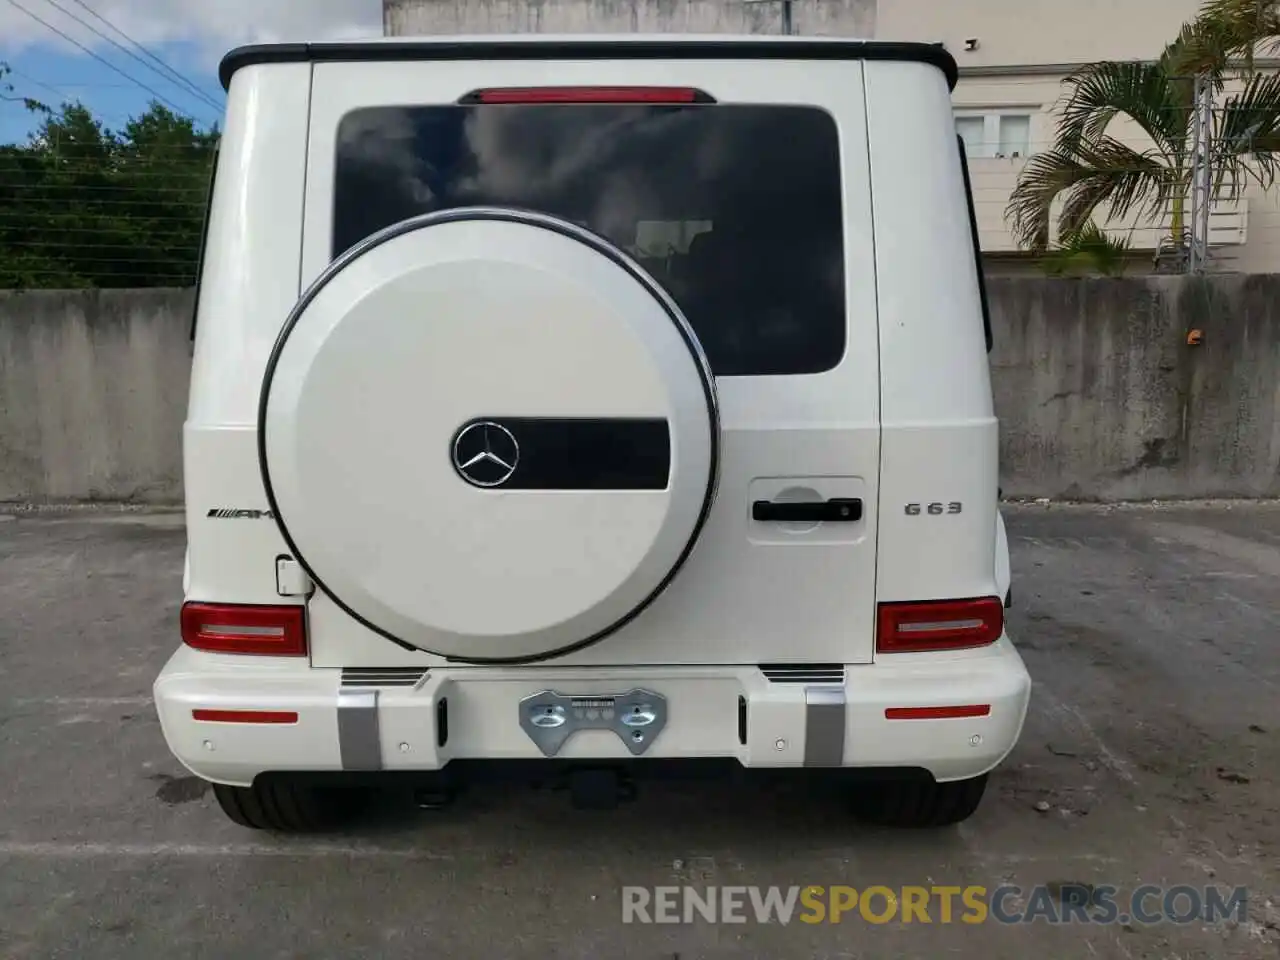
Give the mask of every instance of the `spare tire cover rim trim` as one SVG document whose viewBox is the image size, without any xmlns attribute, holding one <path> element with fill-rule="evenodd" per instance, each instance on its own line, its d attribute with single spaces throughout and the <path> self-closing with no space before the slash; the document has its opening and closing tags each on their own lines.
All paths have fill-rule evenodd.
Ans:
<svg viewBox="0 0 1280 960">
<path fill-rule="evenodd" d="M 408 218 L 369 236 L 332 261 L 305 291 L 290 313 L 275 342 L 264 372 L 258 405 L 257 448 L 260 474 L 269 508 L 281 535 L 294 559 L 313 582 L 338 608 L 364 627 L 405 650 L 436 656 L 450 662 L 477 664 L 514 665 L 547 661 L 588 647 L 617 632 L 641 614 L 664 592 L 686 563 L 704 528 L 718 489 L 720 466 L 719 406 L 713 373 L 695 332 L 667 291 L 627 254 L 603 236 L 565 220 L 537 212 L 509 208 L 483 206 L 454 208 Z M 271 482 L 266 453 L 266 425 L 271 386 L 277 364 L 292 331 L 312 301 L 331 280 L 362 255 L 399 236 L 435 225 L 469 220 L 495 220 L 540 227 L 577 240 L 618 265 L 651 294 L 675 326 L 698 367 L 709 414 L 709 460 L 708 483 L 701 509 L 685 546 L 664 578 L 644 600 L 608 627 L 569 645 L 534 654 L 506 657 L 465 657 L 440 653 L 412 645 L 368 620 L 329 589 L 302 555 L 284 522 Z"/>
</svg>

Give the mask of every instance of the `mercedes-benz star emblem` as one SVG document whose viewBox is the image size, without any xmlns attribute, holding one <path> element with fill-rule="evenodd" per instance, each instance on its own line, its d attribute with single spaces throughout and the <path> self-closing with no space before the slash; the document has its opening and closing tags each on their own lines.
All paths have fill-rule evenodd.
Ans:
<svg viewBox="0 0 1280 960">
<path fill-rule="evenodd" d="M 515 472 L 519 459 L 519 446 L 511 432 L 500 424 L 489 421 L 479 421 L 466 426 L 458 433 L 453 446 L 453 464 L 460 476 L 470 484 L 480 487 L 497 487 L 506 482 Z"/>
</svg>

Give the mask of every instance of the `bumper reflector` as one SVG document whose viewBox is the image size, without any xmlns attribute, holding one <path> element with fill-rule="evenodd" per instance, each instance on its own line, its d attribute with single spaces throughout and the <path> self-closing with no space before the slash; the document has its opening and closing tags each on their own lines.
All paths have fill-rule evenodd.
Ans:
<svg viewBox="0 0 1280 960">
<path fill-rule="evenodd" d="M 243 710 L 201 709 L 193 709 L 192 714 L 194 720 L 205 722 L 262 724 L 293 724 L 298 722 L 298 713 L 289 711 Z"/>
<path fill-rule="evenodd" d="M 990 715 L 991 709 L 989 704 L 971 705 L 916 707 L 903 707 L 885 708 L 885 718 L 889 720 L 914 720 L 985 717 Z"/>
</svg>

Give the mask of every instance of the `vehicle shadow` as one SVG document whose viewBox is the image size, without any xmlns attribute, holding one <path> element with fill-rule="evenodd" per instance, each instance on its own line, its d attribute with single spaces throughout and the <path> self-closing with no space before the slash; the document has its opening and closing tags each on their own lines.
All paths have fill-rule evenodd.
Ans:
<svg viewBox="0 0 1280 960">
<path fill-rule="evenodd" d="M 801 783 L 693 781 L 641 783 L 636 797 L 606 811 L 574 808 L 567 790 L 483 783 L 471 785 L 444 808 L 420 810 L 411 790 L 379 790 L 364 816 L 345 835 L 383 846 L 410 847 L 499 860 L 518 849 L 524 857 L 588 850 L 593 858 L 634 857 L 637 851 L 661 852 L 682 851 L 693 860 L 685 866 L 696 873 L 698 856 L 729 863 L 750 851 L 752 857 L 779 860 L 847 857 L 855 845 L 860 857 L 879 849 L 900 854 L 915 847 L 943 863 L 954 856 L 963 859 L 967 848 L 955 827 L 916 831 L 884 829 L 860 823 L 850 809 L 850 790 L 876 788 L 807 779 Z"/>
</svg>

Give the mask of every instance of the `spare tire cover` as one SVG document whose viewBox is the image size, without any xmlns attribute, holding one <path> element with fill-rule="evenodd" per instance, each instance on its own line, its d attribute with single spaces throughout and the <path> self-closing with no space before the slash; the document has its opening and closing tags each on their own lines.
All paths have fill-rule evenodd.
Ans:
<svg viewBox="0 0 1280 960">
<path fill-rule="evenodd" d="M 660 286 L 625 254 L 594 234 L 554 218 L 502 209 L 465 209 L 421 216 L 380 232 L 335 261 L 299 302 L 279 337 L 265 374 L 259 421 L 259 454 L 267 495 L 286 542 L 320 589 L 365 625 L 402 644 L 466 662 L 510 662 L 542 659 L 600 640 L 631 619 L 663 590 L 691 550 L 715 495 L 718 428 L 713 378 L 692 330 Z"/>
</svg>

